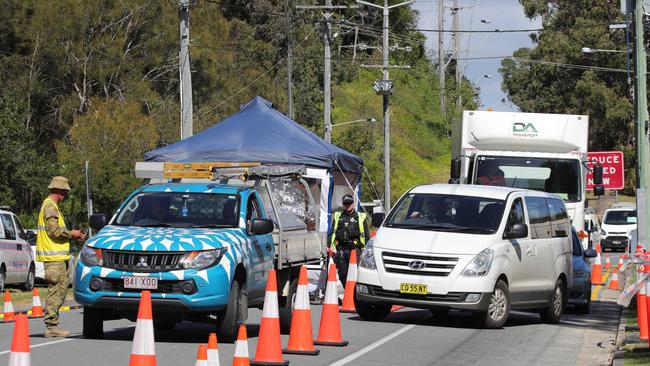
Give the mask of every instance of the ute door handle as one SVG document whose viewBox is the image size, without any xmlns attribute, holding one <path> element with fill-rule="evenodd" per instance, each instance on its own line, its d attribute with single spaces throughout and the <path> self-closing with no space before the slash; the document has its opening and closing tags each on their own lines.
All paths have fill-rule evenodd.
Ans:
<svg viewBox="0 0 650 366">
<path fill-rule="evenodd" d="M 266 250 L 270 252 L 272 249 L 272 245 L 268 243 L 266 245 Z"/>
</svg>

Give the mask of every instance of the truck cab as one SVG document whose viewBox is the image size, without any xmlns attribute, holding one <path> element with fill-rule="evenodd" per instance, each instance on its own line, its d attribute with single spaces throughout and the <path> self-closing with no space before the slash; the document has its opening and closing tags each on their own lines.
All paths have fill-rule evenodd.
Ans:
<svg viewBox="0 0 650 366">
<path fill-rule="evenodd" d="M 106 215 L 92 215 L 90 224 L 100 231 L 85 243 L 76 266 L 74 293 L 76 301 L 84 306 L 83 334 L 90 338 L 102 337 L 104 320 L 125 318 L 135 321 L 141 290 L 151 290 L 155 328 L 170 330 L 181 320 L 215 322 L 221 341 L 234 341 L 238 324 L 246 321 L 248 307 L 262 307 L 269 270 L 278 269 L 278 286 L 281 290 L 282 324 L 290 324 L 291 302 L 287 300 L 297 285 L 298 264 L 321 260 L 325 252 L 324 244 L 314 232 L 306 229 L 307 224 L 297 222 L 298 215 L 292 214 L 282 195 L 290 191 L 295 202 L 308 196 L 300 186 L 304 180 L 295 174 L 272 177 L 268 173 L 264 179 L 223 179 L 216 181 L 196 179 L 174 179 L 170 182 L 145 185 L 132 192 L 109 221 Z"/>
</svg>

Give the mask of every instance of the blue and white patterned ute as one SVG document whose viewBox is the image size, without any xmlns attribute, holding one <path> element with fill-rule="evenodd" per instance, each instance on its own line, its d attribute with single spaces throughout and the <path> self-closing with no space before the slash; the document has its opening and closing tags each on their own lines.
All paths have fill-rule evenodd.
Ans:
<svg viewBox="0 0 650 366">
<path fill-rule="evenodd" d="M 198 228 L 138 227 L 107 225 L 86 243 L 88 247 L 107 250 L 158 252 L 177 252 L 218 249 L 224 247 L 229 248 L 218 264 L 201 270 L 191 269 L 145 273 L 129 272 L 96 266 L 87 266 L 78 259 L 75 270 L 75 300 L 84 305 L 91 305 L 102 297 L 139 297 L 139 292 L 113 292 L 93 291 L 89 288 L 91 277 L 107 279 L 121 279 L 127 276 L 145 276 L 154 277 L 164 281 L 173 281 L 194 280 L 198 291 L 190 295 L 180 294 L 152 293 L 152 298 L 177 298 L 193 311 L 202 311 L 222 308 L 227 304 L 229 291 L 236 267 L 242 264 L 248 273 L 250 291 L 265 286 L 268 269 L 272 268 L 273 250 L 265 252 L 253 247 L 253 242 L 245 228 L 246 203 L 251 195 L 255 194 L 255 190 L 232 186 L 211 184 L 162 184 L 145 186 L 135 191 L 125 202 L 128 202 L 131 196 L 144 192 L 179 192 L 233 194 L 240 195 L 240 210 L 239 227 L 226 229 Z M 270 234 L 265 239 L 272 242 Z"/>
</svg>

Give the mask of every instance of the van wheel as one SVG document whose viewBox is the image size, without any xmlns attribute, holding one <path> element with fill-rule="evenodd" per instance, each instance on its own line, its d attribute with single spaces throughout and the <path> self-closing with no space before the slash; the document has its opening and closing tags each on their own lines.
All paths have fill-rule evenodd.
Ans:
<svg viewBox="0 0 650 366">
<path fill-rule="evenodd" d="M 35 278 L 35 270 L 33 262 L 30 266 L 25 282 L 22 286 L 23 291 L 30 291 L 34 288 Z"/>
<path fill-rule="evenodd" d="M 546 323 L 553 324 L 559 323 L 562 314 L 565 306 L 565 295 L 564 282 L 560 279 L 558 279 L 555 286 L 551 300 L 549 306 L 541 310 L 540 313 L 541 320 Z"/>
<path fill-rule="evenodd" d="M 290 333 L 292 317 L 294 305 L 295 303 L 298 284 L 298 279 L 296 278 L 290 282 L 287 295 L 284 306 L 281 306 L 279 309 L 280 329 L 282 334 L 288 334 Z"/>
<path fill-rule="evenodd" d="M 238 330 L 240 324 L 245 322 L 247 317 L 247 297 L 245 293 L 245 283 L 242 287 L 236 279 L 231 286 L 228 303 L 227 307 L 218 313 L 217 328 L 218 337 L 222 342 L 231 343 L 235 341 Z"/>
<path fill-rule="evenodd" d="M 370 303 L 358 300 L 355 294 L 354 301 L 356 310 L 358 314 L 362 319 L 370 321 L 378 321 L 383 319 L 390 314 L 392 306 L 391 304 L 374 303 Z"/>
<path fill-rule="evenodd" d="M 103 315 L 101 310 L 92 308 L 84 305 L 83 316 L 83 336 L 88 339 L 101 339 L 103 336 Z"/>
<path fill-rule="evenodd" d="M 494 329 L 501 328 L 508 319 L 511 305 L 511 303 L 508 286 L 506 284 L 503 280 L 498 280 L 496 284 L 493 292 L 490 296 L 490 301 L 486 312 L 475 313 L 475 316 L 481 326 L 490 329 Z"/>
</svg>

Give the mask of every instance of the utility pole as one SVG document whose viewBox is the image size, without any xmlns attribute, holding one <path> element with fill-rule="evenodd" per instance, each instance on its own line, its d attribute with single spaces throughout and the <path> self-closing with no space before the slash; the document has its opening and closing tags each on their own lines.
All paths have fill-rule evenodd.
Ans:
<svg viewBox="0 0 650 366">
<path fill-rule="evenodd" d="M 444 0 L 438 0 L 438 30 L 439 28 L 438 37 L 438 61 L 439 83 L 440 97 L 439 95 L 440 105 L 440 109 L 443 119 L 446 124 L 445 91 L 446 91 L 445 80 L 445 71 L 446 65 L 444 49 L 444 32 L 442 31 L 444 28 Z"/>
<path fill-rule="evenodd" d="M 642 196 L 637 198 L 638 220 L 637 224 L 638 228 L 638 243 L 647 247 L 649 243 L 648 230 L 648 221 L 650 218 L 650 206 L 648 190 L 650 186 L 650 173 L 649 169 L 650 159 L 650 152 L 648 130 L 648 116 L 646 75 L 647 71 L 643 21 L 644 16 L 643 5 L 643 0 L 636 0 L 634 9 L 635 41 L 635 91 L 636 123 L 637 183 L 637 196 Z"/>
<path fill-rule="evenodd" d="M 459 3 L 458 0 L 454 0 L 452 9 L 453 21 L 453 53 L 455 61 L 455 74 L 456 100 L 457 112 L 451 121 L 452 129 L 452 159 L 459 157 L 461 148 L 460 143 L 462 108 L 461 88 L 462 80 L 462 68 L 460 64 L 461 44 L 461 35 L 459 31 L 459 20 L 460 10 L 464 8 L 459 7 Z"/>
<path fill-rule="evenodd" d="M 286 0 L 285 7 L 285 14 L 287 31 L 287 88 L 288 106 L 288 110 L 289 118 L 293 119 L 295 118 L 294 111 L 293 103 L 292 86 L 292 56 L 291 31 L 289 15 L 289 0 Z"/>
<path fill-rule="evenodd" d="M 192 92 L 191 74 L 189 52 L 189 25 L 190 7 L 193 2 L 192 0 L 177 0 L 179 7 L 179 22 L 180 40 L 179 63 L 180 90 L 181 118 L 181 140 L 193 135 Z"/>
<path fill-rule="evenodd" d="M 389 13 L 391 9 L 401 6 L 408 5 L 416 0 L 409 0 L 389 7 L 388 0 L 384 0 L 384 5 L 381 6 L 361 0 L 357 0 L 357 3 L 377 8 L 382 9 L 383 13 L 383 61 L 382 65 L 383 73 L 383 80 L 375 82 L 374 87 L 378 94 L 382 95 L 383 99 L 384 140 L 384 177 L 385 181 L 384 194 L 384 208 L 386 213 L 390 211 L 391 204 L 390 167 L 390 108 L 389 97 L 392 92 L 393 87 L 393 83 L 389 78 L 389 20 Z"/>
<path fill-rule="evenodd" d="M 331 45 L 332 39 L 330 21 L 333 10 L 340 9 L 356 8 L 356 6 L 336 5 L 332 5 L 331 0 L 325 0 L 325 6 L 298 6 L 295 8 L 300 9 L 315 10 L 320 9 L 324 10 L 322 15 L 324 19 L 323 24 L 324 61 L 324 140 L 329 143 L 331 142 L 331 132 L 332 128 L 331 117 Z"/>
</svg>

